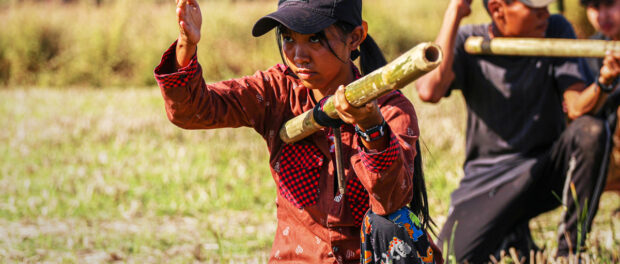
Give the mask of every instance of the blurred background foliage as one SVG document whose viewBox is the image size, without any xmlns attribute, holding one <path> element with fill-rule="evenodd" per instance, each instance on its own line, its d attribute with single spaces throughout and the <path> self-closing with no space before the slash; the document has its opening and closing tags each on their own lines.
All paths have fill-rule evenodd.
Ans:
<svg viewBox="0 0 620 264">
<path fill-rule="evenodd" d="M 265 263 L 268 258 L 276 223 L 275 186 L 269 170 L 264 140 L 251 129 L 183 130 L 167 121 L 162 98 L 152 73 L 162 54 L 178 36 L 174 0 L 108 0 L 38 1 L 0 0 L 0 117 L 0 195 L 0 263 L 9 262 L 95 263 L 120 261 L 130 263 Z M 202 36 L 198 54 L 205 78 L 214 81 L 245 75 L 281 62 L 273 34 L 254 39 L 250 33 L 253 23 L 260 17 L 276 9 L 276 0 L 202 0 L 203 21 Z M 452 192 L 461 178 L 466 114 L 464 101 L 458 91 L 434 105 L 421 102 L 411 85 L 401 90 L 415 105 L 421 131 L 422 153 L 432 215 L 439 226 L 445 221 Z M 390 60 L 419 42 L 434 40 L 449 0 L 364 0 L 364 16 L 370 26 L 370 32 Z M 620 202 L 620 196 L 605 193 L 592 232 L 588 239 L 588 254 L 602 263 L 618 262 L 620 243 L 618 218 L 611 215 Z M 551 255 L 555 246 L 557 225 L 563 213 L 561 208 L 530 221 L 536 242 Z M 566 15 L 583 37 L 591 34 L 577 0 L 566 0 Z M 474 0 L 472 14 L 463 23 L 480 23 L 490 21 L 480 0 Z"/>
<path fill-rule="evenodd" d="M 174 0 L 130 1 L 126 0 L 0 0 L 0 83 L 1 87 L 22 86 L 40 86 L 63 87 L 73 86 L 88 87 L 149 86 L 155 84 L 152 72 L 164 50 L 175 40 L 177 35 Z M 277 8 L 274 0 L 211 0 L 200 2 L 204 18 L 199 56 L 206 78 L 213 81 L 250 74 L 259 69 L 266 69 L 280 60 L 272 33 L 259 38 L 253 38 L 250 33 L 252 25 L 259 17 Z M 370 26 L 370 34 L 374 36 L 388 58 L 392 59 L 419 42 L 433 40 L 439 28 L 447 1 L 419 1 L 367 0 L 364 4 L 364 15 Z M 565 0 L 566 15 L 575 25 L 582 37 L 592 32 L 584 18 L 584 13 L 577 0 Z M 489 22 L 488 16 L 482 7 L 482 1 L 473 1 L 474 12 L 464 23 Z M 557 4 L 552 10 L 557 13 Z"/>
</svg>

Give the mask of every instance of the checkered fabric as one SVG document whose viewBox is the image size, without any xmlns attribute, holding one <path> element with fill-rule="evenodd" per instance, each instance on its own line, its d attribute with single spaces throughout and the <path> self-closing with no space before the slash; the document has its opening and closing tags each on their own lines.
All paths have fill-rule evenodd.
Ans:
<svg viewBox="0 0 620 264">
<path fill-rule="evenodd" d="M 278 183 L 279 192 L 282 196 L 295 205 L 299 209 L 316 204 L 319 194 L 318 181 L 320 174 L 320 169 L 323 163 L 323 156 L 320 151 L 315 145 L 287 144 L 283 148 L 280 160 L 280 179 Z"/>
<path fill-rule="evenodd" d="M 357 177 L 353 177 L 348 180 L 346 187 L 346 194 L 347 202 L 352 211 L 355 221 L 356 225 L 361 225 L 363 218 L 365 214 L 369 208 L 369 195 L 367 190 L 363 186 Z"/>
<path fill-rule="evenodd" d="M 390 133 L 390 140 L 389 147 L 385 150 L 381 152 L 371 153 L 366 152 L 362 144 L 359 145 L 358 149 L 360 152 L 360 157 L 362 162 L 366 168 L 372 172 L 377 173 L 385 170 L 391 166 L 394 161 L 398 158 L 399 152 L 399 146 L 398 141 L 392 132 L 391 131 L 386 133 Z"/>
<path fill-rule="evenodd" d="M 165 62 L 156 67 L 154 72 L 156 80 L 159 86 L 164 89 L 182 86 L 185 86 L 201 69 L 198 63 L 196 53 L 192 58 L 189 64 L 185 67 L 179 69 L 175 71 L 174 69 L 174 65 L 169 65 L 172 63 L 176 63 L 176 58 L 174 58 L 176 55 L 176 41 L 163 55 L 161 61 Z"/>
</svg>

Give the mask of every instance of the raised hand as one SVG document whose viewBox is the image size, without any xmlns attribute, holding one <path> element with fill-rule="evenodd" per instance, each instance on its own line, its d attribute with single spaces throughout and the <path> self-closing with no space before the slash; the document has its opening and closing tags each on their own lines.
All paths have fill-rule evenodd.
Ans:
<svg viewBox="0 0 620 264">
<path fill-rule="evenodd" d="M 199 41 L 201 36 L 200 31 L 202 22 L 202 18 L 200 8 L 198 4 L 197 0 L 176 0 L 177 6 L 176 13 L 180 31 L 179 42 L 183 42 L 190 45 L 196 45 Z"/>
<path fill-rule="evenodd" d="M 179 28 L 179 35 L 176 47 L 176 52 L 177 68 L 181 68 L 186 66 L 190 63 L 191 59 L 196 53 L 197 45 L 201 36 L 200 31 L 202 20 L 201 12 L 198 4 L 196 0 L 176 0 L 177 6 L 176 11 Z"/>
<path fill-rule="evenodd" d="M 456 9 L 458 18 L 461 19 L 470 15 L 471 13 L 471 6 L 472 0 L 452 0 L 450 4 L 451 5 Z"/>
<path fill-rule="evenodd" d="M 611 53 L 608 53 L 605 57 L 603 61 L 603 65 L 600 70 L 599 77 L 599 82 L 605 85 L 609 85 L 614 83 L 619 78 L 620 74 L 620 52 L 615 52 Z"/>
</svg>

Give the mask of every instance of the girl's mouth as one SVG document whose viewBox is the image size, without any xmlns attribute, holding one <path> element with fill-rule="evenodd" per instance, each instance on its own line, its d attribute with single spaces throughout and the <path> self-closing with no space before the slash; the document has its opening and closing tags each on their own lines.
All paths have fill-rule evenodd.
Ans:
<svg viewBox="0 0 620 264">
<path fill-rule="evenodd" d="M 297 76 L 301 79 L 309 79 L 317 73 L 308 69 L 302 68 L 301 68 L 297 70 Z"/>
<path fill-rule="evenodd" d="M 610 31 L 613 27 L 614 26 L 610 23 L 602 23 L 604 24 L 600 24 L 601 31 L 606 31 L 604 32 Z"/>
</svg>

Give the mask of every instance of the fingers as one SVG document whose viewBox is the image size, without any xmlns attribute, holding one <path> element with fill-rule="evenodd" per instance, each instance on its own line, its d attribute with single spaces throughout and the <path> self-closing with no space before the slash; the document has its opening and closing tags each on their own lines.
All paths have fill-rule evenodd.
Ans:
<svg viewBox="0 0 620 264">
<path fill-rule="evenodd" d="M 185 9 L 186 1 L 184 0 L 176 0 L 177 4 L 176 12 L 178 21 L 180 22 L 184 18 L 185 14 Z"/>
<path fill-rule="evenodd" d="M 202 22 L 202 18 L 200 9 L 196 0 L 177 0 L 177 7 L 176 11 L 177 15 L 177 20 L 179 27 L 180 33 L 179 40 L 191 44 L 197 44 L 200 40 L 200 30 Z"/>
<path fill-rule="evenodd" d="M 353 107 L 349 103 L 346 99 L 345 90 L 343 85 L 339 86 L 339 87 L 334 95 L 334 106 L 338 114 L 340 119 L 347 123 L 352 124 L 356 123 L 355 122 L 355 118 L 349 113 Z"/>
<path fill-rule="evenodd" d="M 613 53 L 608 53 L 605 57 L 603 62 L 603 66 L 600 71 L 599 82 L 606 84 L 610 84 L 616 80 L 620 74 L 620 52 Z"/>
<path fill-rule="evenodd" d="M 194 0 L 177 0 L 177 17 L 181 20 L 187 21 L 188 19 L 188 15 L 190 16 L 194 14 L 191 14 L 197 11 L 199 12 L 199 8 L 198 3 Z"/>
<path fill-rule="evenodd" d="M 184 11 L 186 7 L 187 3 L 187 0 L 176 0 L 177 6 L 177 14 L 179 11 L 180 10 Z"/>
<path fill-rule="evenodd" d="M 182 34 L 187 36 L 187 31 L 188 33 L 191 29 L 189 28 L 187 23 L 183 21 L 180 21 L 179 24 L 180 27 L 182 32 L 181 32 Z"/>
<path fill-rule="evenodd" d="M 610 65 L 610 69 L 611 68 L 617 72 L 620 68 L 620 61 L 619 63 L 620 57 L 620 52 L 615 52 L 617 53 L 609 53 L 611 54 L 607 56 L 608 61 L 609 60 L 608 64 Z"/>
<path fill-rule="evenodd" d="M 344 86 L 340 86 L 334 95 L 334 106 L 341 120 L 342 120 L 346 123 L 352 124 L 359 125 L 363 127 L 367 127 L 371 125 L 376 125 L 382 122 L 383 118 L 380 112 L 377 104 L 374 100 L 361 107 L 356 107 L 350 104 L 347 100 L 345 94 L 345 90 Z"/>
</svg>

